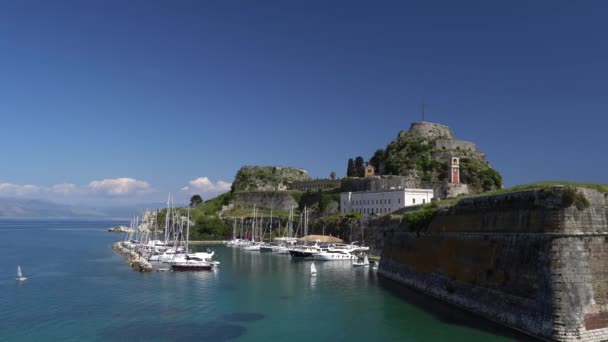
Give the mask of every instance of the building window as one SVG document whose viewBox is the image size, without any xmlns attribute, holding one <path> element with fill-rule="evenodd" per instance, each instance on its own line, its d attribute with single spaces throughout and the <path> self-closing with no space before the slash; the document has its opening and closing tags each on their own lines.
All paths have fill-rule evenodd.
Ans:
<svg viewBox="0 0 608 342">
<path fill-rule="evenodd" d="M 398 200 L 398 204 L 400 204 L 400 197 Z"/>
<path fill-rule="evenodd" d="M 425 203 L 425 199 L 423 199 L 422 201 L 423 205 Z"/>
<path fill-rule="evenodd" d="M 388 202 L 388 204 L 391 204 L 391 199 L 389 199 Z"/>
<path fill-rule="evenodd" d="M 414 198 L 413 197 L 413 202 L 411 203 L 415 204 L 416 203 L 416 199 Z"/>
</svg>

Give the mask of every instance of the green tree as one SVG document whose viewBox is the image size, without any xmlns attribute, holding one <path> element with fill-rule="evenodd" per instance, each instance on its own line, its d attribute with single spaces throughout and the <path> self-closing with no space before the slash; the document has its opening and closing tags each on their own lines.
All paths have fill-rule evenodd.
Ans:
<svg viewBox="0 0 608 342">
<path fill-rule="evenodd" d="M 355 177 L 356 175 L 356 171 L 353 159 L 351 157 L 348 161 L 347 173 L 347 177 Z"/>
<path fill-rule="evenodd" d="M 375 168 L 376 174 L 377 172 L 378 174 L 380 165 L 382 164 L 385 158 L 385 151 L 382 149 L 377 149 L 374 154 L 372 158 L 370 160 L 370 164 Z"/>
<path fill-rule="evenodd" d="M 210 239 L 224 239 L 229 232 L 227 225 L 219 218 L 216 216 L 201 215 L 195 222 L 195 226 L 193 228 L 191 232 L 193 240 L 199 239 L 203 240 Z"/>
<path fill-rule="evenodd" d="M 331 171 L 330 175 L 330 179 L 333 180 L 337 179 L 336 178 L 336 173 L 335 171 Z"/>
<path fill-rule="evenodd" d="M 364 160 L 361 156 L 357 156 L 355 160 L 355 172 L 357 177 L 364 177 L 365 175 L 365 169 Z"/>
<path fill-rule="evenodd" d="M 190 200 L 190 207 L 194 207 L 203 203 L 203 199 L 202 198 L 199 194 L 196 194 L 192 196 Z"/>
</svg>

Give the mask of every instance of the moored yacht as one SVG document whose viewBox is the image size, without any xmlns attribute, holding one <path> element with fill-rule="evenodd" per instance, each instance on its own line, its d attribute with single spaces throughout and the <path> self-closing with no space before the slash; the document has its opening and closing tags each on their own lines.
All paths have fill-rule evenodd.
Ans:
<svg viewBox="0 0 608 342">
<path fill-rule="evenodd" d="M 243 250 L 248 251 L 260 251 L 260 245 L 256 243 L 254 243 L 250 245 L 244 247 Z"/>
<path fill-rule="evenodd" d="M 322 248 L 316 244 L 313 246 L 299 246 L 291 248 L 288 249 L 289 253 L 290 254 L 292 258 L 299 259 L 312 259 L 314 255 L 326 250 L 326 248 Z"/>
<path fill-rule="evenodd" d="M 313 255 L 314 260 L 324 261 L 357 260 L 359 256 L 352 254 L 348 251 L 344 250 L 333 250 L 329 247 L 327 251 L 323 251 Z"/>
<path fill-rule="evenodd" d="M 176 261 L 170 263 L 172 269 L 176 271 L 189 271 L 210 270 L 213 268 L 213 264 L 196 257 L 192 257 L 186 256 L 186 260 L 182 260 Z"/>
</svg>

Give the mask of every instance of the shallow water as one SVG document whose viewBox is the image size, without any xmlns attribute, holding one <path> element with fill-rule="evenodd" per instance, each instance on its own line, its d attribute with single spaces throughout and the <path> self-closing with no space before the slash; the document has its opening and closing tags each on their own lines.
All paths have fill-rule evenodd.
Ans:
<svg viewBox="0 0 608 342">
<path fill-rule="evenodd" d="M 317 276 L 309 275 L 310 262 L 293 262 L 288 256 L 245 251 L 221 246 L 212 246 L 221 265 L 217 271 L 139 273 L 132 271 L 118 254 L 112 251 L 111 244 L 122 239 L 122 235 L 106 232 L 117 222 L 84 221 L 0 220 L 0 341 L 221 341 L 234 340 L 238 341 L 287 340 L 291 342 L 316 340 L 385 341 L 481 341 L 520 340 L 524 337 L 378 277 L 370 268 L 352 268 L 348 262 L 316 262 Z M 13 280 L 19 263 L 29 280 L 21 284 Z"/>
</svg>

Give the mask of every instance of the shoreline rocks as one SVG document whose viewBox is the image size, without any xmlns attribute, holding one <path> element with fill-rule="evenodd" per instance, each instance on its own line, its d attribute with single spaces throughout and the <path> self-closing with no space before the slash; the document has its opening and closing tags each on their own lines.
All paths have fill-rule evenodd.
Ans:
<svg viewBox="0 0 608 342">
<path fill-rule="evenodd" d="M 119 225 L 120 226 L 115 226 L 108 229 L 108 232 L 125 233 L 127 233 L 132 231 L 134 230 L 130 228 L 125 226 Z"/>
<path fill-rule="evenodd" d="M 126 260 L 127 264 L 135 270 L 142 272 L 151 272 L 153 268 L 150 262 L 149 262 L 138 254 L 130 250 L 122 245 L 122 242 L 117 242 L 112 245 L 113 250 L 120 254 L 124 255 Z"/>
</svg>

